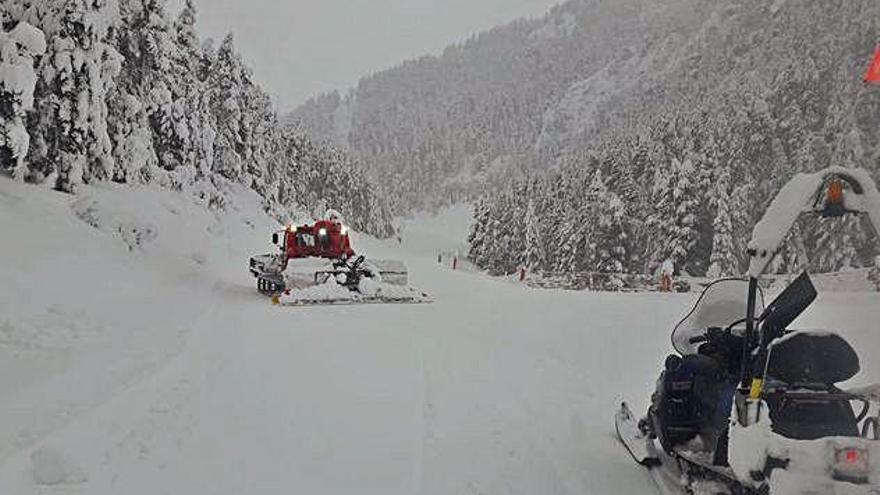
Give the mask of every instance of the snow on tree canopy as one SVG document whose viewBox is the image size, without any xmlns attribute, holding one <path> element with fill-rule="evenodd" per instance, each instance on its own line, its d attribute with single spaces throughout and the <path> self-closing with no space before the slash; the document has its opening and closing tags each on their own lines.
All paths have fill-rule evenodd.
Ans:
<svg viewBox="0 0 880 495">
<path fill-rule="evenodd" d="M 797 219 L 802 213 L 814 211 L 817 194 L 825 194 L 820 189 L 829 177 L 842 176 L 854 181 L 863 189 L 861 194 L 844 190 L 844 204 L 847 210 L 867 214 L 876 231 L 880 223 L 880 195 L 873 180 L 868 172 L 863 169 L 852 169 L 840 167 L 832 167 L 813 174 L 798 174 L 783 187 L 771 204 L 762 219 L 755 227 L 749 249 L 753 254 L 749 269 L 750 277 L 760 277 L 781 247 L 783 242 Z"/>
<path fill-rule="evenodd" d="M 268 94 L 260 88 L 229 37 L 219 49 L 201 41 L 195 29 L 197 14 L 194 0 L 186 0 L 178 18 L 170 16 L 166 0 L 3 0 L 0 4 L 0 19 L 7 32 L 0 28 L 0 170 L 11 171 L 15 177 L 39 183 L 50 180 L 58 191 L 75 192 L 79 185 L 110 181 L 136 186 L 149 183 L 186 192 L 220 210 L 232 200 L 233 182 L 251 188 L 264 199 L 266 211 L 281 222 L 305 213 L 317 216 L 332 205 L 344 214 L 353 229 L 388 238 L 394 232 L 388 204 L 366 167 L 342 151 L 308 139 L 301 130 L 280 122 Z"/>
<path fill-rule="evenodd" d="M 10 157 L 15 159 L 14 174 L 17 178 L 23 178 L 25 170 L 25 159 L 30 146 L 30 137 L 25 126 L 24 119 L 26 112 L 33 108 L 35 87 L 37 78 L 34 68 L 34 56 L 42 55 L 46 49 L 45 37 L 41 31 L 25 22 L 19 22 L 9 33 L 0 33 L 0 148 L 7 148 Z"/>
<path fill-rule="evenodd" d="M 45 53 L 47 47 L 44 33 L 39 29 L 26 22 L 20 22 L 9 33 L 9 37 L 16 41 L 23 47 L 29 51 L 31 55 L 39 55 Z"/>
<path fill-rule="evenodd" d="M 0 33 L 0 85 L 4 91 L 15 95 L 20 110 L 30 110 L 33 105 L 33 92 L 36 81 L 36 77 L 33 67 L 33 57 L 45 54 L 46 46 L 45 38 L 42 31 L 25 22 L 19 22 L 16 27 L 7 33 Z"/>
</svg>

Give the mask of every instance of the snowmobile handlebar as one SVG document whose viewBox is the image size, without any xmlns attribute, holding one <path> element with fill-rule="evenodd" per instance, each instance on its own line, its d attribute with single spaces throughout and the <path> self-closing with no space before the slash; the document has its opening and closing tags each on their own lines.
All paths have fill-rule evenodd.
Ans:
<svg viewBox="0 0 880 495">
<path fill-rule="evenodd" d="M 719 327 L 712 327 L 708 328 L 705 334 L 695 336 L 689 339 L 689 344 L 697 344 L 710 342 L 729 337 L 733 335 L 732 330 L 735 326 L 739 325 L 745 322 L 745 318 L 732 323 L 723 329 Z"/>
</svg>

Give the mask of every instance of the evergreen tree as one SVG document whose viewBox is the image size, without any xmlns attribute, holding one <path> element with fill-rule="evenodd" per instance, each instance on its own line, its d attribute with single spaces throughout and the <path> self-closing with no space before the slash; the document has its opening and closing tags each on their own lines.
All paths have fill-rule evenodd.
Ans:
<svg viewBox="0 0 880 495">
<path fill-rule="evenodd" d="M 40 61 L 35 95 L 36 110 L 28 125 L 34 145 L 28 158 L 31 170 L 37 180 L 56 172 L 56 188 L 71 192 L 79 183 L 112 178 L 115 165 L 112 153 L 113 145 L 108 132 L 107 94 L 115 87 L 115 79 L 120 70 L 121 58 L 112 44 L 112 34 L 119 24 L 118 6 L 115 0 L 70 0 L 63 3 L 52 2 L 38 3 L 25 11 L 25 18 L 43 30 L 49 43 L 47 53 Z"/>
<path fill-rule="evenodd" d="M 713 190 L 713 201 L 715 205 L 715 217 L 713 223 L 713 232 L 712 253 L 709 260 L 710 266 L 707 275 L 711 278 L 731 277 L 738 274 L 738 261 L 733 239 L 734 234 L 733 221 L 730 210 L 730 203 L 731 199 L 730 172 L 726 167 L 722 167 L 718 172 Z"/>
<path fill-rule="evenodd" d="M 34 70 L 34 58 L 44 54 L 46 47 L 45 37 L 42 32 L 26 22 L 18 22 L 14 28 L 8 32 L 3 32 L 0 24 L 0 169 L 12 168 L 13 176 L 20 180 L 24 180 L 26 173 L 26 158 L 30 145 L 30 137 L 25 126 L 26 113 L 33 109 L 36 78 Z"/>
<path fill-rule="evenodd" d="M 627 232 L 626 211 L 625 204 L 615 192 L 609 191 L 599 175 L 596 176 L 598 192 L 596 204 L 597 209 L 596 216 L 595 245 L 596 271 L 609 277 L 605 282 L 604 289 L 619 290 L 623 285 L 620 275 L 625 273 L 628 260 L 629 249 L 629 237 Z"/>
<path fill-rule="evenodd" d="M 113 180 L 135 186 L 148 181 L 179 190 L 187 189 L 214 207 L 223 208 L 231 180 L 251 188 L 263 197 L 265 210 L 280 220 L 304 210 L 316 211 L 331 204 L 343 211 L 354 228 L 385 237 L 393 234 L 388 206 L 370 173 L 355 159 L 341 149 L 310 143 L 301 132 L 280 125 L 268 95 L 257 85 L 235 49 L 230 35 L 216 51 L 210 42 L 201 43 L 195 31 L 196 13 L 193 0 L 187 0 L 179 17 L 172 22 L 162 0 L 9 0 L 0 3 L 0 156 L 0 167 L 38 183 L 49 179 L 62 191 L 73 192 L 80 183 Z M 25 29 L 28 24 L 42 30 L 50 44 L 44 57 L 44 39 Z"/>
</svg>

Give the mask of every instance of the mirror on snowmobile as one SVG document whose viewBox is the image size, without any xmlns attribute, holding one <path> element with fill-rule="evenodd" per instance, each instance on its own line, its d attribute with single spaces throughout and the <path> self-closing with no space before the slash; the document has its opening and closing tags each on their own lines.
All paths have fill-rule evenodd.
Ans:
<svg viewBox="0 0 880 495">
<path fill-rule="evenodd" d="M 786 327 L 790 324 L 808 308 L 818 296 L 817 292 L 807 272 L 804 272 L 781 293 L 766 309 L 759 318 L 762 323 L 761 329 L 765 337 L 765 342 L 782 335 Z"/>
</svg>

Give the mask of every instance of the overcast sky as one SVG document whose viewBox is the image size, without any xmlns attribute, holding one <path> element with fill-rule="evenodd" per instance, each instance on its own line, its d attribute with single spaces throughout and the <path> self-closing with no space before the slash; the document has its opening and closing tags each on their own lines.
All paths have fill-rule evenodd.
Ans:
<svg viewBox="0 0 880 495">
<path fill-rule="evenodd" d="M 560 0 L 195 0 L 199 10 L 198 27 L 201 34 L 219 41 L 229 31 L 234 32 L 237 47 L 254 71 L 259 82 L 272 95 L 280 111 L 291 110 L 310 96 L 334 89 L 354 87 L 360 77 L 393 66 L 404 60 L 430 53 L 439 53 L 448 44 L 465 39 L 472 34 L 518 18 L 540 16 Z M 176 15 L 183 0 L 170 0 L 170 10 Z"/>
</svg>

